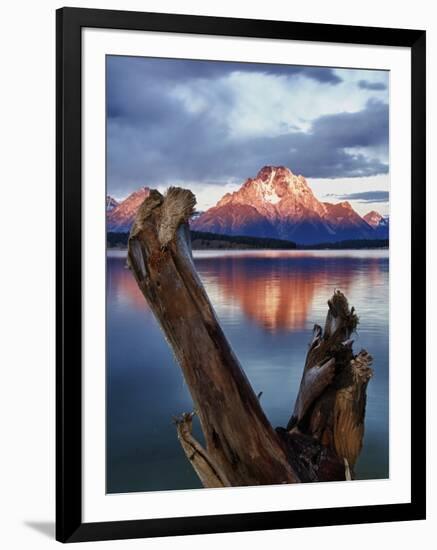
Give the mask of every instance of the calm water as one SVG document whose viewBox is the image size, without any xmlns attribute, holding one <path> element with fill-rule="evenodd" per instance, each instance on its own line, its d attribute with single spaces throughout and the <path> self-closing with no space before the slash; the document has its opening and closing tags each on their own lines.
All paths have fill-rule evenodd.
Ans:
<svg viewBox="0 0 437 550">
<path fill-rule="evenodd" d="M 195 263 L 224 329 L 250 380 L 255 392 L 263 392 L 261 403 L 273 426 L 284 426 L 288 421 L 299 384 L 307 347 L 314 323 L 323 324 L 327 309 L 326 302 L 336 288 L 342 289 L 356 309 L 360 319 L 354 349 L 366 348 L 374 357 L 374 378 L 369 382 L 364 447 L 356 468 L 359 479 L 388 478 L 388 293 L 389 271 L 387 251 L 216 251 L 195 252 Z M 107 492 L 122 492 L 198 488 L 200 484 L 179 445 L 172 417 L 192 410 L 192 402 L 181 373 L 157 324 L 129 270 L 125 269 L 125 253 L 109 251 L 107 277 Z"/>
</svg>

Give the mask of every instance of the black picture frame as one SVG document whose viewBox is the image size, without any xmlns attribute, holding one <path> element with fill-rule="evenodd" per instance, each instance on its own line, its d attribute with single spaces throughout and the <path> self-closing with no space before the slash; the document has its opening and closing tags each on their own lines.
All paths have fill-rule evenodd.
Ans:
<svg viewBox="0 0 437 550">
<path fill-rule="evenodd" d="M 89 9 L 61 8 L 56 13 L 57 115 L 57 249 L 57 314 L 56 451 L 56 539 L 62 542 L 71 542 L 258 530 L 349 524 L 387 522 L 425 519 L 426 510 L 425 471 L 425 333 L 419 319 L 425 319 L 425 77 L 426 32 L 421 30 L 414 30 L 303 23 Z M 412 316 L 411 431 L 411 503 L 305 510 L 231 514 L 209 516 L 82 523 L 82 375 L 81 371 L 82 333 L 81 241 L 82 237 L 81 206 L 81 59 L 82 53 L 81 32 L 84 27 L 214 35 L 402 47 L 411 49 L 412 86 L 411 91 L 411 135 L 412 251 Z"/>
</svg>

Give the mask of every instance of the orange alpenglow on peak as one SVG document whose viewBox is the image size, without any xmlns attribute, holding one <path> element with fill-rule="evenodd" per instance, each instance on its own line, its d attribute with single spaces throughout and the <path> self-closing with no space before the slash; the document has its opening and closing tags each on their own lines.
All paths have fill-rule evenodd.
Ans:
<svg viewBox="0 0 437 550">
<path fill-rule="evenodd" d="M 314 194 L 304 176 L 295 174 L 286 166 L 268 166 L 261 168 L 255 178 L 248 178 L 236 192 L 225 194 L 217 204 L 192 221 L 191 226 L 194 230 L 231 235 L 244 235 L 258 237 L 278 238 L 293 241 L 299 244 L 310 244 L 334 242 L 344 240 L 388 238 L 380 232 L 377 234 L 372 226 L 356 212 L 348 201 L 333 204 L 319 201 Z"/>
<path fill-rule="evenodd" d="M 362 218 L 370 225 L 374 226 L 379 225 L 380 221 L 384 219 L 382 215 L 374 210 L 373 210 L 369 212 Z"/>
<path fill-rule="evenodd" d="M 117 232 L 129 232 L 135 218 L 136 213 L 139 207 L 147 196 L 148 196 L 151 190 L 147 187 L 142 187 L 136 191 L 132 192 L 127 198 L 119 203 L 107 213 L 107 227 L 108 231 Z"/>
<path fill-rule="evenodd" d="M 352 240 L 388 239 L 388 219 L 373 211 L 363 217 L 358 214 L 347 200 L 337 203 L 322 202 L 318 200 L 304 176 L 294 174 L 288 167 L 267 165 L 260 169 L 255 177 L 246 179 L 237 191 L 225 194 L 215 205 L 191 220 L 190 225 L 193 230 L 227 235 L 282 239 L 306 245 Z M 118 232 L 128 232 L 133 222 L 136 211 L 150 191 L 147 186 L 133 193 L 107 211 L 107 231 Z"/>
</svg>

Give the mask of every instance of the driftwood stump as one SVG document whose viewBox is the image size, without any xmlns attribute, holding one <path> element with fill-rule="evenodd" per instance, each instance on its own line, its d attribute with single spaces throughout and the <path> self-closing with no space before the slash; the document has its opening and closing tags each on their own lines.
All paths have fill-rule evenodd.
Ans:
<svg viewBox="0 0 437 550">
<path fill-rule="evenodd" d="M 234 354 L 221 328 L 209 299 L 196 271 L 192 258 L 188 221 L 194 210 L 195 198 L 191 191 L 171 187 L 164 196 L 153 190 L 138 210 L 128 243 L 128 263 L 142 292 L 159 322 L 174 352 L 190 391 L 205 439 L 205 448 L 192 435 L 192 413 L 182 415 L 176 422 L 177 436 L 188 459 L 205 487 L 239 486 L 353 479 L 353 469 L 363 441 L 367 382 L 371 376 L 371 358 L 364 350 L 354 356 L 350 337 L 358 322 L 354 309 L 350 310 L 345 296 L 338 290 L 328 303 L 328 310 L 324 331 L 316 324 L 308 352 L 296 404 L 286 428 L 272 428 L 237 358 Z"/>
</svg>

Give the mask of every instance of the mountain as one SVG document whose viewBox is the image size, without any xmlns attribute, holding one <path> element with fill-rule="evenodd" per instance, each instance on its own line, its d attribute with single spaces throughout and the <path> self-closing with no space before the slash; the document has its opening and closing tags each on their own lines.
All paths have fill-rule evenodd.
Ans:
<svg viewBox="0 0 437 550">
<path fill-rule="evenodd" d="M 383 216 L 377 212 L 373 210 L 369 212 L 363 217 L 363 218 L 367 223 L 373 227 L 378 227 L 381 221 L 384 220 Z"/>
<path fill-rule="evenodd" d="M 143 187 L 129 195 L 126 199 L 119 203 L 109 211 L 107 209 L 107 232 L 129 232 L 139 206 L 150 193 L 150 189 L 147 187 Z"/>
<path fill-rule="evenodd" d="M 113 210 L 119 204 L 114 198 L 109 195 L 107 195 L 106 198 L 106 211 L 109 212 Z"/>
<path fill-rule="evenodd" d="M 193 230 L 232 235 L 243 235 L 284 239 L 307 245 L 323 242 L 333 242 L 344 240 L 381 238 L 376 230 L 353 209 L 349 202 L 345 201 L 335 204 L 318 201 L 304 177 L 295 175 L 286 167 L 265 166 L 260 170 L 255 178 L 250 178 L 235 192 L 225 194 L 218 203 L 190 223 Z"/>
<path fill-rule="evenodd" d="M 389 219 L 384 217 L 376 211 L 371 211 L 362 217 L 375 231 L 379 238 L 388 239 L 389 233 Z"/>
<path fill-rule="evenodd" d="M 334 204 L 319 201 L 313 193 L 305 178 L 294 174 L 286 167 L 265 166 L 258 173 L 256 177 L 247 179 L 239 190 L 224 195 L 215 206 L 203 212 L 197 212 L 190 221 L 191 230 L 224 235 L 254 237 L 292 241 L 300 245 L 327 244 L 342 241 L 382 239 L 388 239 L 389 220 L 373 210 L 363 218 L 353 209 L 349 202 L 345 201 Z M 150 192 L 149 187 L 143 187 L 129 195 L 126 199 L 119 203 L 107 195 L 107 231 L 114 233 L 126 233 L 130 231 L 137 209 Z"/>
</svg>

